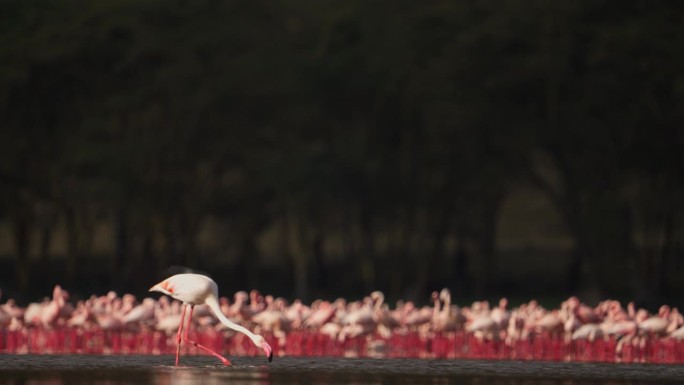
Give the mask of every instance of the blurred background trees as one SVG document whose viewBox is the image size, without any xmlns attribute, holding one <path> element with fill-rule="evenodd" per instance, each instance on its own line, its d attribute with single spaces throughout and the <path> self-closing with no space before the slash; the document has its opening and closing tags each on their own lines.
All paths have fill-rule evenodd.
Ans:
<svg viewBox="0 0 684 385">
<path fill-rule="evenodd" d="M 683 137 L 684 61 L 683 7 L 671 2 L 631 2 L 595 1 L 569 4 L 540 1 L 390 2 L 344 1 L 302 2 L 114 0 L 103 3 L 72 0 L 56 3 L 4 1 L 0 8 L 0 287 L 23 301 L 45 293 L 58 282 L 81 294 L 110 289 L 142 293 L 171 264 L 210 271 L 226 290 L 256 288 L 288 297 L 358 295 L 380 288 L 392 298 L 425 299 L 431 290 L 449 286 L 460 297 L 592 295 L 631 298 L 647 303 L 673 299 L 682 286 L 684 221 Z"/>
</svg>

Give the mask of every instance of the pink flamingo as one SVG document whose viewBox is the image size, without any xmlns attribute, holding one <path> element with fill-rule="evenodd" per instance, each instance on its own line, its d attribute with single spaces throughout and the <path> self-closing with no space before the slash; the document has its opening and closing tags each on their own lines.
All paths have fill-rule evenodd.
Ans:
<svg viewBox="0 0 684 385">
<path fill-rule="evenodd" d="M 42 309 L 40 316 L 40 320 L 44 327 L 52 327 L 60 317 L 72 312 L 72 306 L 65 301 L 68 299 L 68 293 L 61 289 L 60 285 L 56 285 L 53 291 L 53 300 L 47 303 Z"/>
<path fill-rule="evenodd" d="M 6 301 L 6 303 L 1 306 L 2 310 L 10 316 L 14 318 L 22 319 L 24 315 L 24 309 L 16 305 L 16 301 L 14 299 L 10 298 Z"/>
<path fill-rule="evenodd" d="M 649 334 L 653 336 L 664 336 L 671 321 L 669 320 L 670 310 L 669 306 L 665 305 L 662 305 L 659 310 L 658 315 L 649 317 L 645 319 L 638 322 L 638 330 L 644 333 Z"/>
<path fill-rule="evenodd" d="M 377 327 L 377 323 L 374 318 L 374 312 L 373 301 L 370 297 L 366 297 L 361 301 L 359 301 L 349 304 L 349 310 L 341 323 L 343 325 L 337 339 L 342 342 L 349 337 L 353 338 L 358 336 L 367 334 L 375 331 Z"/>
<path fill-rule="evenodd" d="M 273 301 L 270 306 L 252 317 L 252 321 L 255 322 L 262 331 L 268 331 L 278 338 L 279 347 L 284 347 L 285 345 L 287 334 L 292 328 L 292 323 L 286 316 L 284 312 L 285 308 L 285 299 L 279 298 Z"/>
<path fill-rule="evenodd" d="M 293 328 L 300 328 L 305 320 L 310 314 L 310 309 L 306 306 L 302 304 L 301 300 L 297 299 L 285 310 L 285 315 L 290 322 Z"/>
<path fill-rule="evenodd" d="M 193 310 L 195 305 L 206 304 L 215 314 L 220 321 L 226 326 L 231 329 L 244 334 L 250 338 L 254 345 L 264 350 L 270 363 L 272 359 L 272 348 L 266 341 L 263 336 L 255 334 L 244 327 L 230 321 L 221 311 L 218 299 L 218 288 L 216 283 L 210 278 L 206 276 L 198 274 L 178 274 L 164 280 L 150 288 L 150 291 L 154 291 L 163 293 L 183 302 L 184 306 L 180 324 L 176 338 L 177 345 L 176 354 L 176 366 L 178 366 L 180 352 L 181 342 L 186 341 L 210 353 L 219 359 L 225 365 L 230 365 L 230 361 L 214 351 L 194 341 L 189 340 L 187 337 Z M 188 308 L 190 309 L 188 325 L 183 336 L 182 336 L 185 313 Z"/>
<path fill-rule="evenodd" d="M 583 324 L 572 333 L 572 340 L 586 340 L 593 341 L 597 338 L 603 337 L 604 332 L 600 324 L 592 323 Z"/>
<path fill-rule="evenodd" d="M 247 303 L 249 296 L 246 292 L 242 291 L 235 292 L 234 298 L 235 300 L 233 304 L 230 308 L 229 314 L 231 314 L 236 317 L 240 320 L 247 321 L 251 321 L 251 319 L 257 312 Z"/>
<path fill-rule="evenodd" d="M 548 337 L 552 337 L 561 335 L 564 331 L 564 323 L 561 317 L 561 312 L 556 309 L 549 311 L 545 312 L 540 318 L 536 319 L 532 325 L 534 330 L 541 335 Z"/>
<path fill-rule="evenodd" d="M 123 316 L 122 321 L 124 325 L 135 324 L 144 324 L 154 319 L 155 301 L 151 298 L 144 298 L 142 303 L 136 306 L 129 311 Z"/>
<path fill-rule="evenodd" d="M 67 326 L 73 327 L 82 328 L 86 327 L 91 320 L 92 316 L 88 307 L 84 301 L 78 301 L 76 308 L 73 312 L 70 317 L 67 321 Z"/>
<path fill-rule="evenodd" d="M 370 296 L 374 303 L 373 318 L 376 322 L 378 327 L 378 332 L 384 337 L 389 338 L 391 335 L 393 330 L 400 326 L 400 320 L 392 313 L 384 302 L 385 298 L 384 293 L 380 291 L 374 291 Z"/>
<path fill-rule="evenodd" d="M 591 323 L 598 323 L 601 321 L 598 315 L 596 310 L 585 304 L 581 302 L 577 297 L 573 296 L 568 299 L 567 302 L 570 310 L 574 312 L 575 316 L 579 319 L 582 324 Z"/>
<path fill-rule="evenodd" d="M 336 309 L 330 302 L 326 301 L 321 301 L 317 306 L 316 310 L 312 311 L 312 313 L 303 321 L 303 325 L 307 328 L 314 329 L 319 329 L 323 325 L 329 322 L 334 318 L 336 313 Z"/>
<path fill-rule="evenodd" d="M 0 329 L 7 327 L 10 323 L 13 317 L 7 313 L 4 309 L 0 308 Z"/>
<path fill-rule="evenodd" d="M 451 294 L 448 288 L 443 288 L 438 295 L 435 291 L 432 298 L 435 303 L 433 311 L 433 329 L 436 331 L 453 331 L 462 329 L 466 319 L 461 310 L 451 304 Z M 440 310 L 440 300 L 444 302 Z"/>
<path fill-rule="evenodd" d="M 499 300 L 498 306 L 491 310 L 491 316 L 497 324 L 500 330 L 505 330 L 509 323 L 509 320 L 511 315 L 509 310 L 507 309 L 508 305 L 508 299 L 504 297 Z"/>
</svg>

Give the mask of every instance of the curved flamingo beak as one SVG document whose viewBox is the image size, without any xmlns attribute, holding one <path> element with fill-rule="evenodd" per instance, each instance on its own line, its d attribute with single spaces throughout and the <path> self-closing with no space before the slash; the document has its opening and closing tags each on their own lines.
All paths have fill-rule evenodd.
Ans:
<svg viewBox="0 0 684 385">
<path fill-rule="evenodd" d="M 266 342 L 264 342 L 261 347 L 265 352 L 267 356 L 269 362 L 271 362 L 272 361 L 273 353 L 271 346 Z"/>
</svg>

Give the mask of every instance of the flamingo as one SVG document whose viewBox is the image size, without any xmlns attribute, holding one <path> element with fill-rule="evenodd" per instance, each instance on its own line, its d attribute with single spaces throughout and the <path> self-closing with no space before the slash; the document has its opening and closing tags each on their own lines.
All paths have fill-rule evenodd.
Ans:
<svg viewBox="0 0 684 385">
<path fill-rule="evenodd" d="M 650 334 L 654 336 L 664 336 L 671 321 L 669 319 L 670 311 L 670 307 L 666 305 L 661 306 L 657 315 L 649 317 L 638 322 L 638 330 L 645 334 Z"/>
<path fill-rule="evenodd" d="M 24 313 L 24 309 L 16 305 L 16 303 L 14 299 L 11 298 L 7 300 L 5 304 L 1 305 L 0 306 L 1 311 L 3 311 L 10 316 L 14 318 L 23 319 Z"/>
<path fill-rule="evenodd" d="M 443 301 L 443 305 L 441 311 L 437 316 L 438 318 L 434 320 L 435 324 L 437 330 L 448 331 L 453 331 L 462 329 L 466 321 L 466 318 L 461 309 L 451 303 L 451 293 L 449 289 L 443 288 L 438 295 L 439 300 Z M 496 320 L 494 317 L 494 313 L 492 313 L 492 318 Z"/>
<path fill-rule="evenodd" d="M 273 352 L 271 347 L 262 336 L 253 333 L 243 326 L 233 323 L 222 313 L 218 299 L 218 288 L 216 283 L 210 278 L 205 275 L 186 273 L 172 276 L 151 287 L 148 291 L 160 292 L 180 301 L 185 305 L 182 312 L 181 319 L 176 338 L 177 345 L 175 365 L 178 367 L 181 342 L 186 341 L 210 353 L 219 359 L 225 365 L 230 365 L 230 361 L 214 351 L 187 338 L 194 306 L 202 304 L 206 304 L 223 324 L 231 329 L 244 334 L 258 347 L 264 350 L 269 362 L 271 362 Z M 190 312 L 188 323 L 185 333 L 181 338 L 183 330 L 183 321 L 185 317 L 185 312 L 189 308 Z"/>
<path fill-rule="evenodd" d="M 341 343 L 348 337 L 355 337 L 373 332 L 377 327 L 377 323 L 374 319 L 373 308 L 373 300 L 369 297 L 365 297 L 363 300 L 354 302 L 348 305 L 349 309 L 348 312 L 342 321 L 342 326 L 340 334 L 338 335 L 338 339 Z"/>
<path fill-rule="evenodd" d="M 8 326 L 10 323 L 13 317 L 12 317 L 7 313 L 0 307 L 0 328 L 4 328 Z"/>
<path fill-rule="evenodd" d="M 264 310 L 255 315 L 252 319 L 257 325 L 254 329 L 271 332 L 278 340 L 278 346 L 284 349 L 287 339 L 287 334 L 292 328 L 292 324 L 291 320 L 287 318 L 284 312 L 285 306 L 285 299 L 279 298 L 272 302 L 272 304 Z"/>
<path fill-rule="evenodd" d="M 680 340 L 684 339 L 684 326 L 682 326 L 680 327 L 669 334 L 669 337 L 678 340 Z"/>
<path fill-rule="evenodd" d="M 304 327 L 308 329 L 317 329 L 332 320 L 335 316 L 336 312 L 336 308 L 328 301 L 321 301 L 317 306 L 316 310 L 313 310 L 307 318 L 303 322 Z"/>
<path fill-rule="evenodd" d="M 578 328 L 572 333 L 572 340 L 586 340 L 593 341 L 597 338 L 603 337 L 604 332 L 600 324 L 591 323 L 587 323 L 582 325 Z"/>
<path fill-rule="evenodd" d="M 142 303 L 133 308 L 128 312 L 124 315 L 121 321 L 125 325 L 145 324 L 154 319 L 155 303 L 154 299 L 150 298 L 144 298 Z"/>
<path fill-rule="evenodd" d="M 504 297 L 499 300 L 498 306 L 492 309 L 490 314 L 492 319 L 497 323 L 500 330 L 505 330 L 509 323 L 509 320 L 511 315 L 509 310 L 507 309 L 508 305 L 508 299 Z"/>
<path fill-rule="evenodd" d="M 565 331 L 563 319 L 561 318 L 561 314 L 560 310 L 554 309 L 555 310 L 548 311 L 544 313 L 537 319 L 532 321 L 530 325 L 531 329 L 544 336 L 552 336 L 561 334 Z"/>
<path fill-rule="evenodd" d="M 389 309 L 388 305 L 384 303 L 385 295 L 380 291 L 373 291 L 370 296 L 375 301 L 373 318 L 376 322 L 378 327 L 378 332 L 384 337 L 388 338 L 392 335 L 393 330 L 400 326 L 400 322 Z"/>
</svg>

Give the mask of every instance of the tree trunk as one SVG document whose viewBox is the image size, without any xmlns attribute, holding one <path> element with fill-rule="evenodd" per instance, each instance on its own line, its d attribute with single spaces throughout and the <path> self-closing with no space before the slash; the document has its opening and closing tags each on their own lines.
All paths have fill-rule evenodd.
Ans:
<svg viewBox="0 0 684 385">
<path fill-rule="evenodd" d="M 660 262 L 657 279 L 657 287 L 656 285 L 657 295 L 661 298 L 668 298 L 671 293 L 669 282 L 669 273 L 671 265 L 671 256 L 673 248 L 673 242 L 675 226 L 675 210 L 672 208 L 666 211 L 665 215 L 662 246 L 659 254 Z"/>
<path fill-rule="evenodd" d="M 164 225 L 164 237 L 166 238 L 165 247 L 166 250 L 161 252 L 158 256 L 158 260 L 160 271 L 175 265 L 180 265 L 179 247 L 178 243 L 179 241 L 174 228 L 174 218 L 169 217 Z"/>
<path fill-rule="evenodd" d="M 572 293 L 576 293 L 580 290 L 585 289 L 596 293 L 599 289 L 599 283 L 597 279 L 597 272 L 596 259 L 597 250 L 592 245 L 590 238 L 581 224 L 579 218 L 573 215 L 573 217 L 567 219 L 567 223 L 575 240 L 575 246 L 571 253 L 571 260 L 568 269 L 568 274 L 566 284 L 567 290 Z M 591 264 L 587 264 L 587 261 L 596 261 Z"/>
<path fill-rule="evenodd" d="M 306 248 L 303 241 L 303 236 L 305 232 L 303 228 L 302 220 L 297 210 L 296 210 L 291 203 L 287 210 L 284 223 L 284 229 L 288 247 L 288 251 L 292 259 L 294 272 L 295 297 L 307 302 L 309 294 L 309 252 Z"/>
<path fill-rule="evenodd" d="M 568 266 L 566 281 L 565 285 L 566 289 L 569 293 L 576 294 L 580 287 L 581 274 L 583 267 L 583 263 L 582 256 L 583 252 L 578 246 L 574 246 L 570 254 L 570 262 Z"/>
<path fill-rule="evenodd" d="M 465 242 L 466 242 L 463 229 L 458 229 L 456 251 L 455 251 L 453 267 L 453 283 L 454 293 L 466 293 L 470 287 L 470 282 L 468 272 L 470 264 L 470 259 L 467 251 Z"/>
<path fill-rule="evenodd" d="M 479 250 L 481 254 L 481 258 L 480 275 L 475 290 L 475 294 L 479 297 L 485 297 L 490 287 L 491 283 L 494 279 L 496 259 L 496 237 L 497 223 L 501 201 L 501 196 L 496 196 L 484 206 L 483 219 L 484 219 L 482 232 L 479 238 Z"/>
<path fill-rule="evenodd" d="M 66 258 L 66 282 L 69 286 L 74 284 L 78 268 L 77 266 L 80 260 L 80 252 L 79 237 L 80 237 L 75 209 L 71 207 L 66 209 L 65 217 L 66 223 L 68 250 Z"/>
<path fill-rule="evenodd" d="M 29 280 L 31 272 L 31 268 L 29 255 L 30 235 L 30 221 L 26 214 L 20 214 L 14 220 L 14 230 L 15 252 L 15 273 L 17 286 L 20 292 L 27 293 L 29 289 Z"/>
<path fill-rule="evenodd" d="M 127 258 L 129 251 L 128 246 L 129 242 L 128 225 L 128 214 L 126 208 L 120 207 L 116 213 L 115 224 L 116 228 L 115 239 L 115 249 L 112 261 L 112 271 L 115 277 L 123 281 L 119 284 L 126 285 L 129 283 L 131 278 L 135 279 L 137 277 L 131 277 L 125 273 Z"/>
<path fill-rule="evenodd" d="M 258 269 L 257 250 L 255 243 L 256 234 L 251 231 L 242 235 L 241 240 L 241 256 L 239 264 L 241 268 L 246 284 L 249 288 L 256 288 L 259 284 L 257 267 Z"/>
<path fill-rule="evenodd" d="M 452 199 L 447 198 L 446 200 L 438 201 L 438 208 L 432 212 L 437 218 L 431 231 L 432 235 L 429 248 L 426 252 L 424 264 L 423 278 L 418 282 L 417 293 L 427 293 L 429 286 L 428 277 L 432 277 L 440 286 L 444 286 L 442 280 L 448 277 L 444 268 L 444 244 L 449 231 L 452 214 Z"/>
<path fill-rule="evenodd" d="M 178 230 L 179 229 L 178 237 L 182 240 L 180 247 L 180 263 L 185 266 L 197 268 L 198 262 L 198 257 L 196 239 L 198 229 L 200 224 L 199 212 L 187 206 L 180 211 Z"/>
<path fill-rule="evenodd" d="M 361 246 L 359 250 L 359 270 L 361 274 L 364 290 L 367 293 L 375 289 L 376 282 L 375 271 L 375 266 L 373 256 L 374 251 L 373 242 L 374 243 L 370 208 L 363 206 L 360 213 Z"/>
<path fill-rule="evenodd" d="M 40 231 L 41 232 L 40 239 L 40 245 L 39 258 L 42 264 L 47 264 L 49 257 L 49 249 L 55 225 L 53 221 L 49 220 L 42 224 Z"/>
<path fill-rule="evenodd" d="M 142 276 L 146 274 L 149 276 L 154 276 L 158 274 L 168 267 L 162 257 L 156 255 L 161 253 L 155 253 L 154 246 L 154 234 L 149 225 L 145 225 L 143 229 L 141 250 L 138 258 L 135 259 L 139 265 L 135 270 L 139 274 L 136 282 L 143 282 Z"/>
<path fill-rule="evenodd" d="M 403 225 L 400 232 L 401 237 L 398 243 L 399 247 L 397 255 L 398 263 L 399 268 L 405 273 L 408 280 L 407 285 L 413 285 L 411 292 L 401 294 L 412 300 L 419 300 L 423 298 L 417 291 L 427 286 L 428 274 L 427 262 L 419 256 L 414 255 L 412 244 L 417 222 L 415 213 L 416 209 L 415 205 L 406 204 L 404 208 L 404 213 L 400 212 L 398 222 Z"/>
<path fill-rule="evenodd" d="M 312 248 L 312 262 L 313 266 L 312 270 L 314 273 L 314 280 L 316 287 L 325 290 L 329 289 L 329 283 L 328 276 L 324 259 L 324 254 L 323 245 L 324 241 L 323 232 L 319 230 L 314 237 Z"/>
</svg>

